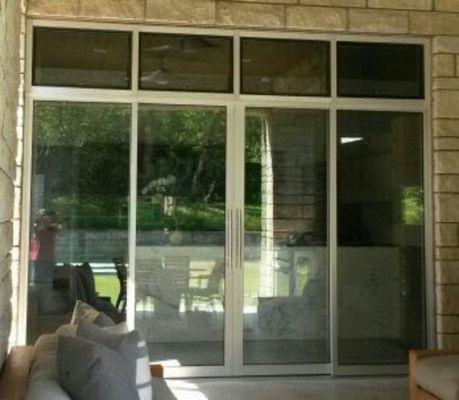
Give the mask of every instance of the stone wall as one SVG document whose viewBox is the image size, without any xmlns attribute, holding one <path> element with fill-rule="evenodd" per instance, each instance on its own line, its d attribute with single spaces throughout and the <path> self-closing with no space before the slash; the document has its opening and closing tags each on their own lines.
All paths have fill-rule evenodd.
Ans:
<svg viewBox="0 0 459 400">
<path fill-rule="evenodd" d="M 0 368 L 3 362 L 7 350 L 12 318 L 12 305 L 11 301 L 13 289 L 12 281 L 13 249 L 13 226 L 15 203 L 16 162 L 17 140 L 17 110 L 19 94 L 20 46 L 21 14 L 21 1 L 0 0 Z"/>
<path fill-rule="evenodd" d="M 82 20 L 132 22 L 159 24 L 255 28 L 323 32 L 375 34 L 421 35 L 432 39 L 432 73 L 434 177 L 435 254 L 436 267 L 437 323 L 439 346 L 459 348 L 459 95 L 459 0 L 241 0 L 237 1 L 219 0 L 29 0 L 28 16 Z"/>
</svg>

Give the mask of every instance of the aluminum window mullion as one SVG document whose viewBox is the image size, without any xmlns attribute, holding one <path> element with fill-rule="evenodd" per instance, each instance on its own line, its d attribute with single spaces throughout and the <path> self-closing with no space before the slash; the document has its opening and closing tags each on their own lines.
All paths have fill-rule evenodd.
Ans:
<svg viewBox="0 0 459 400">
<path fill-rule="evenodd" d="M 126 317 L 129 328 L 134 330 L 135 324 L 135 318 L 136 298 L 135 294 L 136 288 L 135 282 L 136 262 L 136 227 L 137 205 L 137 181 L 138 147 L 138 103 L 133 103 L 131 110 L 131 137 L 130 160 L 130 180 L 129 203 L 128 254 L 128 258 L 129 270 L 127 282 L 127 313 Z"/>
<path fill-rule="evenodd" d="M 232 185 L 233 189 L 233 206 L 235 211 L 233 220 L 234 228 L 234 240 L 236 244 L 232 250 L 234 259 L 232 272 L 233 292 L 233 315 L 231 316 L 233 323 L 233 360 L 232 371 L 233 375 L 237 375 L 243 366 L 243 333 L 244 281 L 243 244 L 244 232 L 243 219 L 239 218 L 244 209 L 244 184 L 245 180 L 244 171 L 244 165 L 245 117 L 245 108 L 242 104 L 234 105 L 234 130 L 231 132 L 233 145 L 233 172 L 234 172 Z"/>
<path fill-rule="evenodd" d="M 139 79 L 139 58 L 140 54 L 139 31 L 137 27 L 132 31 L 131 52 L 132 50 L 131 67 L 131 87 L 133 95 L 138 93 Z"/>
<path fill-rule="evenodd" d="M 335 376 L 338 365 L 338 307 L 337 246 L 337 111 L 335 107 L 330 110 L 329 141 L 329 158 L 328 165 L 329 171 L 328 175 L 329 179 L 328 213 L 329 219 L 328 223 L 329 257 L 329 316 L 330 326 L 329 330 L 330 340 L 330 351 L 331 373 Z"/>
</svg>

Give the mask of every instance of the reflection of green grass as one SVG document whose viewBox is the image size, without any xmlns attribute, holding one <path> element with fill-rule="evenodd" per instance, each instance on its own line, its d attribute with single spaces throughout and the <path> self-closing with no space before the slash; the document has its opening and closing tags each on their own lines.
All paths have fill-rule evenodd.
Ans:
<svg viewBox="0 0 459 400">
<path fill-rule="evenodd" d="M 142 230 L 162 230 L 166 228 L 170 230 L 195 231 L 225 231 L 225 202 L 213 202 L 206 204 L 179 198 L 172 215 L 165 215 L 162 208 L 162 204 L 150 202 L 149 198 L 139 197 L 137 204 L 137 229 Z M 96 196 L 81 196 L 75 199 L 65 196 L 55 197 L 52 203 L 52 208 L 57 211 L 57 219 L 65 226 L 72 225 L 74 229 L 115 229 L 126 230 L 128 225 L 128 205 L 124 203 L 125 199 Z M 261 226 L 261 204 L 247 204 L 245 210 L 245 226 L 248 231 L 259 231 Z"/>
<path fill-rule="evenodd" d="M 115 303 L 118 297 L 119 292 L 120 288 L 119 287 L 119 283 L 118 279 L 116 275 L 95 275 L 96 290 L 99 294 L 99 296 L 107 296 L 111 298 L 111 303 Z"/>
<path fill-rule="evenodd" d="M 139 200 L 137 212 L 137 221 L 139 230 L 160 230 L 167 228 L 170 230 L 195 231 L 225 231 L 225 204 L 222 202 L 218 202 L 206 204 L 202 203 L 191 203 L 176 205 L 174 216 L 168 216 L 163 214 L 161 208 L 158 204 L 154 204 Z M 260 226 L 261 206 L 257 205 L 247 205 L 245 213 L 245 226 L 248 231 L 260 231 Z"/>
</svg>

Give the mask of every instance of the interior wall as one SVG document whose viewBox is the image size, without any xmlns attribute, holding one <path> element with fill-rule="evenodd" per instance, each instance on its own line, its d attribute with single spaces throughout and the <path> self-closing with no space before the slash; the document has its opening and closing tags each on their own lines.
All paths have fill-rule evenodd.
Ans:
<svg viewBox="0 0 459 400">
<path fill-rule="evenodd" d="M 13 244 L 15 196 L 17 136 L 17 112 L 19 97 L 20 54 L 21 0 L 0 0 L 0 367 L 2 366 L 8 346 L 8 339 L 11 331 L 12 311 L 13 275 L 12 271 L 13 259 Z"/>
<path fill-rule="evenodd" d="M 447 348 L 459 348 L 459 106 L 459 2 L 455 0 L 231 0 L 28 0 L 28 16 L 38 18 L 50 18 L 93 21 L 137 22 L 147 24 L 257 28 L 311 32 L 359 33 L 363 34 L 424 36 L 432 40 L 431 64 L 430 75 L 432 79 L 432 113 L 433 127 L 429 145 L 433 147 L 433 175 L 432 190 L 435 232 L 434 239 L 436 310 L 436 329 L 439 346 Z"/>
</svg>

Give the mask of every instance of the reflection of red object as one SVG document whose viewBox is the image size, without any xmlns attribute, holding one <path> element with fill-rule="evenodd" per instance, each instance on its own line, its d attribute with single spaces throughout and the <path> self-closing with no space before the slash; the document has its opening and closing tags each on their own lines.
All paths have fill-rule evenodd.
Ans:
<svg viewBox="0 0 459 400">
<path fill-rule="evenodd" d="M 39 242 L 39 249 L 37 259 L 37 261 L 43 261 L 54 262 L 56 258 L 55 251 L 56 235 L 58 228 L 53 225 L 51 225 L 37 232 L 37 238 Z"/>
<path fill-rule="evenodd" d="M 34 234 L 32 238 L 31 237 L 30 250 L 29 258 L 31 261 L 35 261 L 37 260 L 40 249 L 40 242 L 35 234 Z"/>
</svg>

